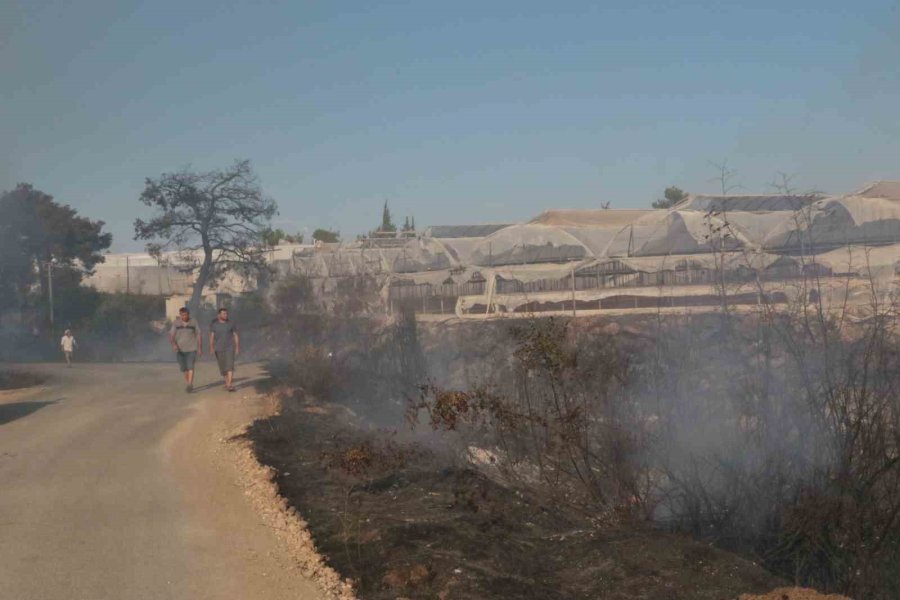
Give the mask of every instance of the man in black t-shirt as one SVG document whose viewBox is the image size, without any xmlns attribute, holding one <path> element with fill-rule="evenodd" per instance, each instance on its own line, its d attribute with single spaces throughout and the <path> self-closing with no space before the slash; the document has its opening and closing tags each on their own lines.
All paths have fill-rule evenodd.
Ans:
<svg viewBox="0 0 900 600">
<path fill-rule="evenodd" d="M 240 341 L 237 328 L 228 318 L 228 310 L 223 307 L 218 309 L 217 316 L 210 324 L 210 348 L 214 350 L 217 360 L 220 372 L 225 378 L 226 389 L 231 392 L 235 391 L 233 384 L 233 376 L 235 359 L 240 350 Z"/>
</svg>

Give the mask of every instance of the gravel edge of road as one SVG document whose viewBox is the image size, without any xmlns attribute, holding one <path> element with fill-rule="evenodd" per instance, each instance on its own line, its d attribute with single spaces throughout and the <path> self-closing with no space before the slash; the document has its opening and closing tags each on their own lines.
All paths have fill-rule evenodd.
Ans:
<svg viewBox="0 0 900 600">
<path fill-rule="evenodd" d="M 225 441 L 232 446 L 245 493 L 266 525 L 275 531 L 276 535 L 284 544 L 291 557 L 299 566 L 303 574 L 317 584 L 329 600 L 358 600 L 350 581 L 342 578 L 338 572 L 328 565 L 317 549 L 307 523 L 279 492 L 275 479 L 275 471 L 270 467 L 262 465 L 257 459 L 252 442 L 246 434 L 250 427 L 262 417 L 247 423 Z M 281 403 L 276 401 L 274 409 L 269 416 L 275 416 L 281 412 Z"/>
</svg>

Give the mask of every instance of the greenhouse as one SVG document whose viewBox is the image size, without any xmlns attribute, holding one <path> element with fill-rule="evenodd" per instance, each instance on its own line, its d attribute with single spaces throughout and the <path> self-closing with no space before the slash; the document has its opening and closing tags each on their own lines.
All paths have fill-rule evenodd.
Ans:
<svg viewBox="0 0 900 600">
<path fill-rule="evenodd" d="M 421 315 L 444 315 L 461 318 L 540 313 L 588 314 L 596 311 L 700 308 L 717 304 L 726 292 L 734 305 L 786 302 L 804 297 L 811 277 L 833 297 L 873 279 L 878 290 L 891 294 L 900 253 L 900 185 L 896 182 L 878 182 L 848 196 L 792 195 L 690 196 L 672 209 L 646 210 L 587 209 L 551 209 L 524 223 L 432 226 L 419 235 L 383 242 L 365 240 L 323 248 L 309 248 L 294 254 L 291 269 L 321 282 L 321 290 L 330 289 L 329 280 L 365 276 L 375 279 L 387 312 L 406 305 Z"/>
</svg>

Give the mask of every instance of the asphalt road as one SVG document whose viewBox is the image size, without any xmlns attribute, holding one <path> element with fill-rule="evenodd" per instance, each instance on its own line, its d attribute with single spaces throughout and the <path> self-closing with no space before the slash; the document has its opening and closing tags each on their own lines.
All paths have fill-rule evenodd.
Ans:
<svg viewBox="0 0 900 600">
<path fill-rule="evenodd" d="M 320 597 L 318 590 L 291 565 L 273 532 L 263 525 L 238 484 L 238 476 L 222 449 L 224 431 L 260 414 L 260 402 L 245 379 L 243 390 L 230 394 L 221 389 L 212 363 L 199 364 L 197 385 L 216 382 L 215 386 L 187 396 L 175 364 L 76 365 L 72 370 L 53 364 L 27 367 L 51 376 L 45 387 L 25 392 L 0 392 L 0 600 L 273 599 L 307 600 Z M 259 376 L 257 368 L 240 368 L 238 375 Z"/>
</svg>

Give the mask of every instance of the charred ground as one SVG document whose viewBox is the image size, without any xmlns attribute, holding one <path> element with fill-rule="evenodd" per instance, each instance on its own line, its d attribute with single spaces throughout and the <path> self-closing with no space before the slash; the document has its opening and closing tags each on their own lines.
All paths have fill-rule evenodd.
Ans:
<svg viewBox="0 0 900 600">
<path fill-rule="evenodd" d="M 511 489 L 439 452 L 396 440 L 396 435 L 367 428 L 343 406 L 323 405 L 302 395 L 285 398 L 281 415 L 255 424 L 249 432 L 261 461 L 275 468 L 281 493 L 306 517 L 321 552 L 337 570 L 354 580 L 362 599 L 427 598 L 471 598 L 570 599 L 596 597 L 615 599 L 652 598 L 732 599 L 742 592 L 769 590 L 781 581 L 757 565 L 680 534 L 663 533 L 647 524 L 599 521 L 584 513 L 557 504 L 549 505 L 523 491 Z"/>
<path fill-rule="evenodd" d="M 262 461 L 276 468 L 283 492 L 308 520 L 319 545 L 336 568 L 356 581 L 362 597 L 617 597 L 727 598 L 776 586 L 777 579 L 863 599 L 893 599 L 900 586 L 895 566 L 900 558 L 900 422 L 900 343 L 894 306 L 874 301 L 868 314 L 833 313 L 812 302 L 777 308 L 763 303 L 752 313 L 735 312 L 724 293 L 721 309 L 707 314 L 585 319 L 538 318 L 478 323 L 419 323 L 407 311 L 392 319 L 366 308 L 367 281 L 351 282 L 332 306 L 319 306 L 309 281 L 297 276 L 273 293 L 270 342 L 281 358 L 270 365 L 284 414 L 255 426 L 250 433 Z"/>
</svg>

